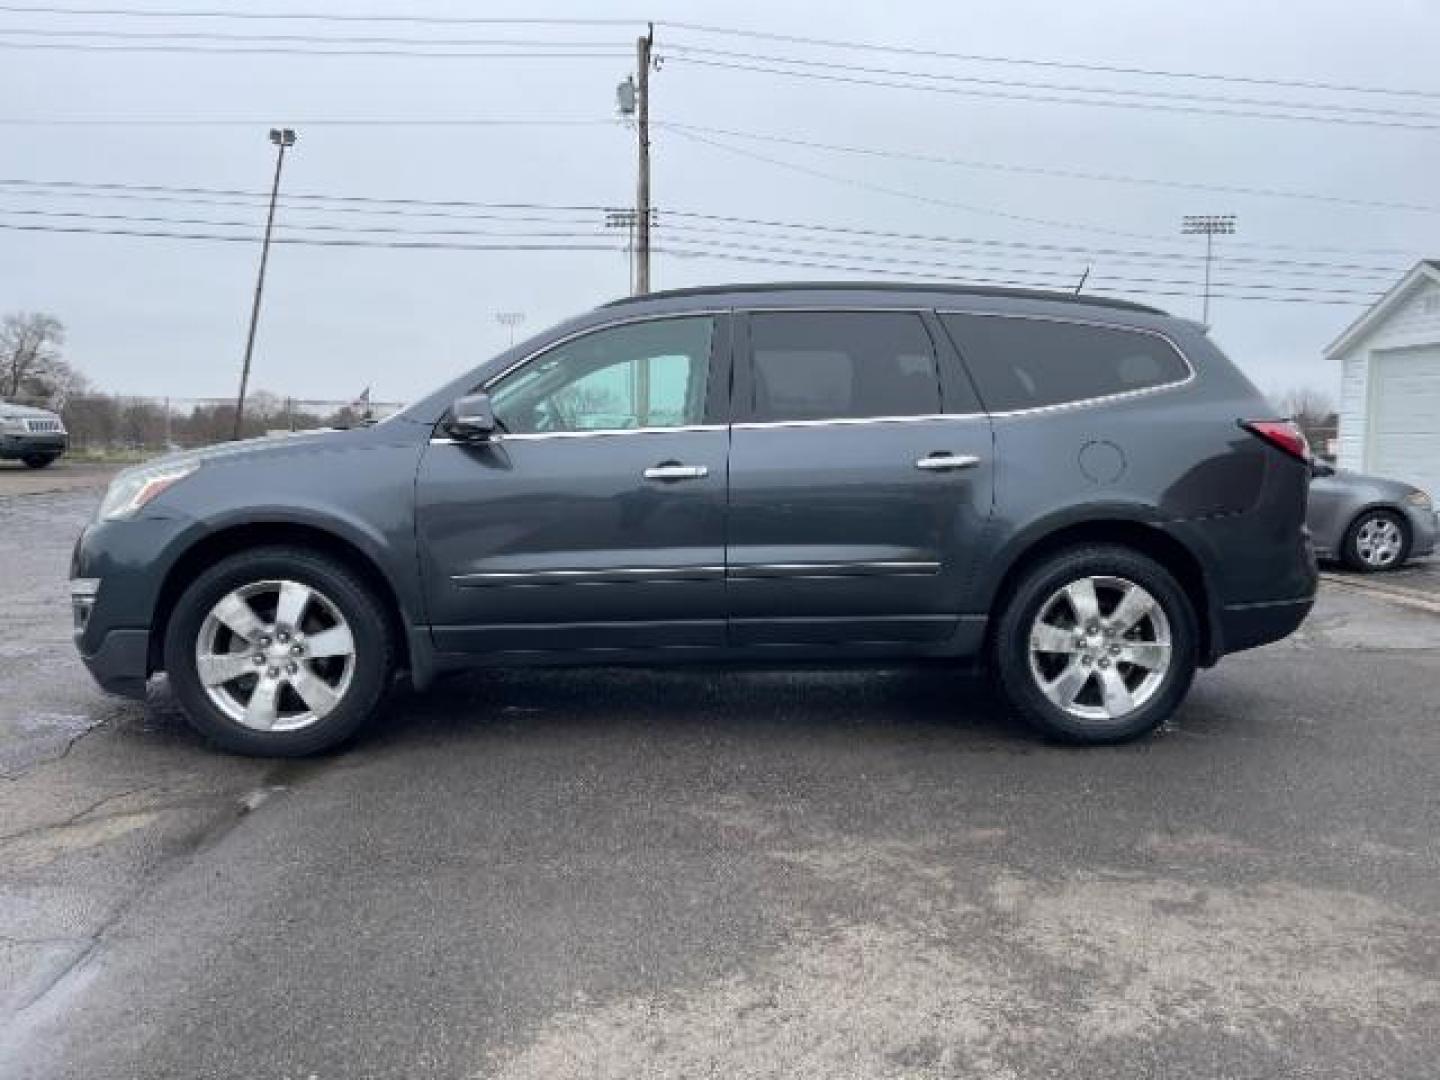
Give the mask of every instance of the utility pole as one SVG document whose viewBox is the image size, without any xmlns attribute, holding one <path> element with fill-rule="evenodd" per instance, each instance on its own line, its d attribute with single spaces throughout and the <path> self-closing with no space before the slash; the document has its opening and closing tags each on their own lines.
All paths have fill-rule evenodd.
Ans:
<svg viewBox="0 0 1440 1080">
<path fill-rule="evenodd" d="M 1213 241 L 1214 235 L 1232 235 L 1236 230 L 1236 217 L 1233 213 L 1222 215 L 1187 215 L 1182 218 L 1182 234 L 1187 235 L 1203 234 L 1206 239 L 1203 304 L 1202 309 L 1202 323 L 1209 325 L 1208 310 L 1210 299 Z"/>
<path fill-rule="evenodd" d="M 237 399 L 232 439 L 240 439 L 242 431 L 245 401 L 267 265 L 282 169 L 286 151 L 297 141 L 294 129 L 270 129 L 269 139 L 277 148 L 276 163 L 262 246 L 262 250 L 243 360 L 240 387 Z"/>
<path fill-rule="evenodd" d="M 649 112 L 649 76 L 651 68 L 654 36 L 653 23 L 647 25 L 647 34 L 637 39 L 637 133 L 638 165 L 636 215 L 636 266 L 634 291 L 637 296 L 650 292 L 650 244 L 651 222 Z"/>
</svg>

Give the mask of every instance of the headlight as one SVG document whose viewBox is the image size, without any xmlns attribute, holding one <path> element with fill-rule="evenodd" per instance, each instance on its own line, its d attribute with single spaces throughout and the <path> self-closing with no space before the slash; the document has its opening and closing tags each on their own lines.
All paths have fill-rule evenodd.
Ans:
<svg viewBox="0 0 1440 1080">
<path fill-rule="evenodd" d="M 1408 504 L 1424 510 L 1428 510 L 1433 509 L 1433 501 L 1431 496 L 1424 491 L 1416 489 L 1405 496 L 1404 501 Z"/>
<path fill-rule="evenodd" d="M 18 416 L 8 416 L 0 415 L 0 433 L 15 434 L 21 434 L 26 433 L 26 426 L 23 418 Z"/>
<path fill-rule="evenodd" d="M 99 508 L 98 517 L 102 520 L 113 520 L 130 518 L 160 494 L 198 469 L 200 462 L 192 462 L 161 464 L 128 470 L 119 474 L 109 487 Z"/>
</svg>

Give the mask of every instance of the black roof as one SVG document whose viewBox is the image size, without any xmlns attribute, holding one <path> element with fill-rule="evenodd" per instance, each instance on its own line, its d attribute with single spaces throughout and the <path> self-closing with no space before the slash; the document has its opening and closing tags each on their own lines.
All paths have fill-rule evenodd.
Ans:
<svg viewBox="0 0 1440 1080">
<path fill-rule="evenodd" d="M 1131 301 L 1073 292 L 977 285 L 887 282 L 841 281 L 792 281 L 786 282 L 709 285 L 658 291 L 614 300 L 601 306 L 607 308 L 657 300 L 722 294 L 806 291 L 847 291 L 946 294 L 1065 302 L 1159 315 L 1169 314 L 1161 309 Z"/>
</svg>

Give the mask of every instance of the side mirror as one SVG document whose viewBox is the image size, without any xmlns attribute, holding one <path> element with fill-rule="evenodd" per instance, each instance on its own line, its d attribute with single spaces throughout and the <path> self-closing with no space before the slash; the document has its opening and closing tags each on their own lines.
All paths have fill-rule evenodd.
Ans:
<svg viewBox="0 0 1440 1080">
<path fill-rule="evenodd" d="M 1316 460 L 1311 464 L 1311 474 L 1312 478 L 1324 478 L 1333 476 L 1337 473 L 1335 467 L 1327 463 Z"/>
<path fill-rule="evenodd" d="M 448 432 L 456 438 L 469 441 L 482 441 L 494 435 L 498 427 L 490 398 L 485 392 L 459 397 L 454 401 L 445 425 Z"/>
</svg>

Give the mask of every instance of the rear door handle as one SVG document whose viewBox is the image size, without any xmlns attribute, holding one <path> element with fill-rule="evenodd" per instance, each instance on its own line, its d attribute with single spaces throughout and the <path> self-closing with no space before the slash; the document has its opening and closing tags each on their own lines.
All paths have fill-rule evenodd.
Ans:
<svg viewBox="0 0 1440 1080">
<path fill-rule="evenodd" d="M 643 475 L 646 480 L 676 481 L 703 478 L 708 475 L 708 467 L 702 465 L 698 466 L 691 466 L 674 463 L 665 463 L 645 469 Z"/>
<path fill-rule="evenodd" d="M 980 458 L 974 455 L 960 455 L 945 453 L 936 453 L 915 460 L 915 468 L 929 471 L 952 470 L 971 468 L 979 464 Z"/>
</svg>

